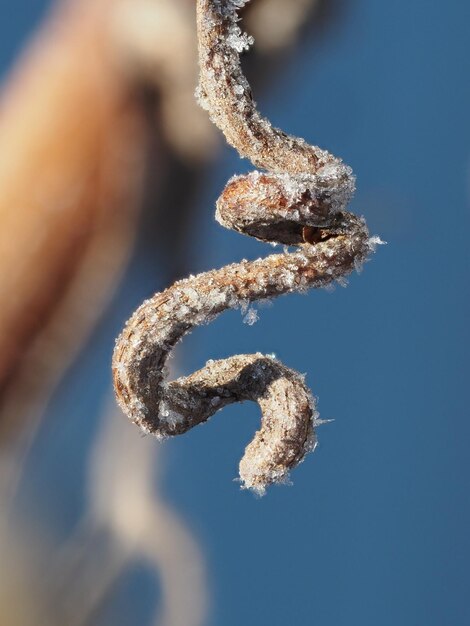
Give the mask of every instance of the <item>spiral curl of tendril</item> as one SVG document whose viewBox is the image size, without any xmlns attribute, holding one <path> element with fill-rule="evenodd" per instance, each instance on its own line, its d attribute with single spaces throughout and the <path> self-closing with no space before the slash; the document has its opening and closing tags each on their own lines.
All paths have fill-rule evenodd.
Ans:
<svg viewBox="0 0 470 626">
<path fill-rule="evenodd" d="M 301 375 L 285 366 L 273 357 L 260 354 L 237 355 L 223 360 L 211 361 L 192 375 L 168 382 L 166 378 L 166 362 L 175 344 L 195 326 L 208 323 L 228 308 L 246 307 L 248 303 L 314 287 L 322 287 L 339 280 L 360 267 L 379 240 L 370 238 L 364 220 L 344 210 L 354 192 L 355 180 L 350 168 L 329 153 L 275 128 L 257 112 L 250 87 L 240 67 L 240 53 L 249 48 L 253 39 L 239 29 L 238 10 L 247 3 L 243 0 L 197 0 L 200 81 L 197 93 L 200 103 L 239 154 L 263 170 L 231 178 L 217 203 L 216 218 L 221 225 L 264 241 L 296 246 L 296 251 L 273 255 L 253 261 L 244 261 L 181 280 L 143 303 L 130 319 L 116 343 L 113 361 L 114 384 L 118 401 L 125 413 L 146 432 L 162 438 L 181 434 L 201 423 L 229 404 L 250 400 L 258 403 L 262 413 L 261 428 L 247 447 L 239 467 L 242 486 L 262 494 L 269 484 L 286 481 L 288 474 L 316 445 L 315 427 L 320 423 L 314 400 Z"/>
</svg>

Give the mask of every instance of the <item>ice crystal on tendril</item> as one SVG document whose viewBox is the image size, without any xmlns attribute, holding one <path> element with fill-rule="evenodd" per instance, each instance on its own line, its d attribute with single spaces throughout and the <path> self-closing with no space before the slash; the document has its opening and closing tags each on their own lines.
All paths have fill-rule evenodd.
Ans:
<svg viewBox="0 0 470 626">
<path fill-rule="evenodd" d="M 221 225 L 265 242 L 284 245 L 286 251 L 253 261 L 243 261 L 182 280 L 143 303 L 130 319 L 116 343 L 113 362 L 114 383 L 118 401 L 131 420 L 159 438 L 181 434 L 206 421 L 215 413 L 229 404 L 249 400 L 258 403 L 262 412 L 261 427 L 246 449 L 239 468 L 242 486 L 263 494 L 268 484 L 286 482 L 290 471 L 316 446 L 315 429 L 320 423 L 314 399 L 300 374 L 285 366 L 272 355 L 254 354 L 237 355 L 223 360 L 211 360 L 200 370 L 187 377 L 167 382 L 165 364 L 174 345 L 196 326 L 207 323 L 229 308 L 241 308 L 245 323 L 252 324 L 258 319 L 253 303 L 269 300 L 280 295 L 345 282 L 348 274 L 359 268 L 381 240 L 369 237 L 365 221 L 345 210 L 355 190 L 355 179 L 351 169 L 326 151 L 273 127 L 257 110 L 247 81 L 241 70 L 240 56 L 254 41 L 239 28 L 238 10 L 247 3 L 243 0 L 198 0 L 197 7 L 200 77 L 197 93 L 200 102 L 231 145 L 244 157 L 263 170 L 232 178 L 217 201 L 216 218 Z"/>
</svg>

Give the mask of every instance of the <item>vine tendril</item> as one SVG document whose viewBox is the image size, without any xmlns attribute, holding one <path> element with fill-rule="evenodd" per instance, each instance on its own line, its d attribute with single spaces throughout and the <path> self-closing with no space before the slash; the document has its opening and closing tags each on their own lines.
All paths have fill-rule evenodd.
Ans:
<svg viewBox="0 0 470 626">
<path fill-rule="evenodd" d="M 217 202 L 216 219 L 224 226 L 264 241 L 296 246 L 296 251 L 273 255 L 253 261 L 244 261 L 182 280 L 143 303 L 130 319 L 116 343 L 113 361 L 114 384 L 119 404 L 133 422 L 160 438 L 181 434 L 202 423 L 228 404 L 250 400 L 258 403 L 262 413 L 261 428 L 246 449 L 239 468 L 243 487 L 262 493 L 269 484 L 286 481 L 289 472 L 316 446 L 315 428 L 320 422 L 314 400 L 301 375 L 285 366 L 273 357 L 260 354 L 237 355 L 223 360 L 211 361 L 192 375 L 167 382 L 165 367 L 169 354 L 177 342 L 195 326 L 208 323 L 226 309 L 246 306 L 250 302 L 327 285 L 344 277 L 362 264 L 379 240 L 369 236 L 364 220 L 344 210 L 354 192 L 354 177 L 350 168 L 329 153 L 275 128 L 257 111 L 249 85 L 241 70 L 239 54 L 251 45 L 252 39 L 238 28 L 238 10 L 246 4 L 245 0 L 197 0 L 197 17 L 200 72 L 199 101 L 241 156 L 248 158 L 265 172 L 256 171 L 231 179 Z"/>
</svg>

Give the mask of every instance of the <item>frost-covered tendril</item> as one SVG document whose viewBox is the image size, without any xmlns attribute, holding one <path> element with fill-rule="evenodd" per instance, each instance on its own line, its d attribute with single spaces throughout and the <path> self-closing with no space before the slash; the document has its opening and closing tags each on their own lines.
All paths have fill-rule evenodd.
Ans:
<svg viewBox="0 0 470 626">
<path fill-rule="evenodd" d="M 313 287 L 325 286 L 342 278 L 361 265 L 377 241 L 369 236 L 364 220 L 344 210 L 354 191 L 354 177 L 350 168 L 327 152 L 274 128 L 258 112 L 252 98 L 250 87 L 241 70 L 239 55 L 253 40 L 239 29 L 237 11 L 246 3 L 242 0 L 198 0 L 197 9 L 200 72 L 199 101 L 238 152 L 265 171 L 231 178 L 217 203 L 216 218 L 222 225 L 261 240 L 296 246 L 296 251 L 273 255 L 252 262 L 244 261 L 182 280 L 143 303 L 130 319 L 116 344 L 113 362 L 114 383 L 119 403 L 129 417 L 146 431 L 161 438 L 181 434 L 201 423 L 228 404 L 249 400 L 258 402 L 262 413 L 261 428 L 247 447 L 240 463 L 240 476 L 243 486 L 262 493 L 268 484 L 285 481 L 289 472 L 316 445 L 315 426 L 319 422 L 313 398 L 300 375 L 272 357 L 259 354 L 241 355 L 207 363 L 205 367 L 190 376 L 167 382 L 165 368 L 169 354 L 177 342 L 195 326 L 207 323 L 228 308 L 246 307 L 247 303 Z"/>
</svg>

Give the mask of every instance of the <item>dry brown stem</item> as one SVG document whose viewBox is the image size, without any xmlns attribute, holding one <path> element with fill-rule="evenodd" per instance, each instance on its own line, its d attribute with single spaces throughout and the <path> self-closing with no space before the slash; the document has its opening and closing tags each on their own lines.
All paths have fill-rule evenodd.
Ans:
<svg viewBox="0 0 470 626">
<path fill-rule="evenodd" d="M 240 463 L 240 476 L 244 486 L 262 494 L 268 484 L 285 480 L 290 469 L 299 463 L 315 445 L 314 427 L 318 422 L 313 400 L 301 377 L 273 358 L 259 354 L 238 356 L 219 361 L 209 361 L 204 368 L 186 378 L 165 383 L 165 363 L 174 345 L 196 325 L 206 323 L 228 308 L 242 307 L 253 301 L 326 285 L 343 277 L 362 264 L 374 246 L 363 220 L 343 211 L 354 190 L 354 178 L 350 169 L 330 154 L 274 128 L 256 110 L 249 86 L 241 70 L 239 54 L 249 46 L 251 39 L 239 29 L 237 11 L 246 3 L 241 0 L 198 0 L 198 29 L 200 72 L 199 96 L 202 104 L 233 146 L 257 165 L 269 170 L 269 174 L 254 173 L 231 180 L 218 202 L 216 218 L 224 225 L 262 240 L 296 245 L 299 251 L 231 265 L 180 281 L 162 293 L 145 302 L 136 312 L 117 341 L 113 364 L 114 383 L 119 403 L 130 418 L 147 432 L 163 437 L 184 433 L 230 403 L 248 400 L 257 401 L 262 411 L 262 425 Z"/>
</svg>

